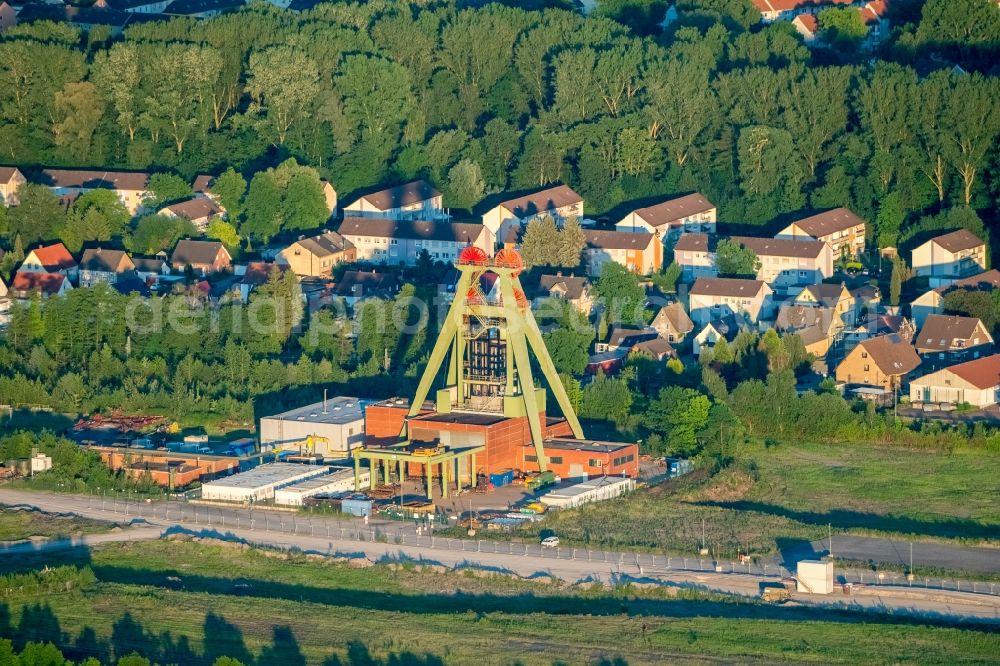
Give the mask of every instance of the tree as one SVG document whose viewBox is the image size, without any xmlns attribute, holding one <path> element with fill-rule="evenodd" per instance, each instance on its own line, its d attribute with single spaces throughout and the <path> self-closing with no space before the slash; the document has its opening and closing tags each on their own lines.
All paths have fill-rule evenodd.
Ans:
<svg viewBox="0 0 1000 666">
<path fill-rule="evenodd" d="M 878 248 L 897 247 L 899 232 L 902 226 L 905 216 L 901 208 L 899 193 L 894 191 L 883 197 L 874 222 Z"/>
<path fill-rule="evenodd" d="M 150 176 L 148 187 L 149 194 L 144 204 L 147 208 L 156 209 L 168 204 L 183 200 L 193 196 L 193 190 L 187 182 L 175 174 L 165 173 L 156 173 Z"/>
<path fill-rule="evenodd" d="M 580 266 L 582 253 L 586 245 L 586 238 L 579 220 L 576 216 L 571 216 L 564 221 L 563 227 L 558 236 L 558 244 L 555 249 L 556 259 L 556 265 L 569 268 Z"/>
<path fill-rule="evenodd" d="M 945 294 L 943 306 L 945 313 L 979 318 L 989 331 L 995 331 L 1000 323 L 1000 291 L 988 291 L 977 289 L 956 289 Z"/>
<path fill-rule="evenodd" d="M 633 396 L 625 380 L 607 378 L 601 373 L 584 390 L 580 410 L 580 416 L 586 418 L 614 421 L 619 424 L 626 420 L 633 400 Z"/>
<path fill-rule="evenodd" d="M 668 439 L 670 450 L 685 456 L 693 455 L 697 450 L 697 434 L 707 423 L 711 404 L 707 397 L 694 389 L 672 386 L 661 390 L 657 399 L 651 402 L 644 417 L 644 424 L 653 431 L 661 433 Z"/>
<path fill-rule="evenodd" d="M 319 72 L 316 62 L 302 51 L 293 47 L 281 45 L 253 52 L 249 60 L 249 74 L 246 88 L 252 100 L 247 113 L 254 119 L 259 129 L 276 145 L 283 145 L 291 128 L 297 123 L 308 119 L 312 114 L 314 102 L 321 91 Z"/>
<path fill-rule="evenodd" d="M 65 210 L 57 198 L 46 186 L 32 183 L 25 183 L 18 190 L 19 205 L 9 208 L 7 212 L 8 236 L 20 236 L 24 244 L 31 245 L 38 241 L 53 238 L 57 230 L 62 227 L 65 220 Z"/>
<path fill-rule="evenodd" d="M 209 238 L 215 239 L 221 241 L 231 253 L 240 246 L 240 237 L 234 225 L 227 221 L 217 218 L 210 221 L 207 227 L 205 235 Z"/>
<path fill-rule="evenodd" d="M 854 7 L 834 8 L 820 10 L 818 17 L 822 38 L 829 44 L 840 47 L 855 47 L 868 35 L 868 30 L 859 13 Z"/>
<path fill-rule="evenodd" d="M 558 229 L 554 219 L 547 214 L 530 220 L 521 239 L 521 254 L 527 267 L 552 265 L 553 258 L 552 249 L 558 242 Z M 498 239 L 502 242 L 506 239 Z"/>
<path fill-rule="evenodd" d="M 198 235 L 197 230 L 191 222 L 184 218 L 155 215 L 145 215 L 140 219 L 130 237 L 126 239 L 126 247 L 132 252 L 151 255 L 170 249 L 181 239 Z"/>
<path fill-rule="evenodd" d="M 281 226 L 282 230 L 304 230 L 318 228 L 326 222 L 330 214 L 318 175 L 313 170 L 296 172 L 289 180 L 282 197 L 282 215 Z"/>
<path fill-rule="evenodd" d="M 557 372 L 568 375 L 579 375 L 583 373 L 589 360 L 589 347 L 594 338 L 593 330 L 585 331 L 573 330 L 565 328 L 558 328 L 542 336 Z"/>
<path fill-rule="evenodd" d="M 281 215 L 282 193 L 272 173 L 264 171 L 255 174 L 250 184 L 245 203 L 244 221 L 239 230 L 241 235 L 254 237 L 266 243 L 272 237 L 280 231 Z"/>
<path fill-rule="evenodd" d="M 413 100 L 410 85 L 409 73 L 401 65 L 377 56 L 359 54 L 346 57 L 334 82 L 334 87 L 342 97 L 344 114 L 353 124 L 356 131 L 381 140 L 394 141 L 400 127 L 412 108 Z"/>
<path fill-rule="evenodd" d="M 731 239 L 723 239 L 718 242 L 716 250 L 716 266 L 720 275 L 734 277 L 755 277 L 761 266 L 761 262 L 754 251 Z"/>
<path fill-rule="evenodd" d="M 603 267 L 600 276 L 594 286 L 598 295 L 602 300 L 608 314 L 609 321 L 613 323 L 628 323 L 639 324 L 644 323 L 643 310 L 645 299 L 645 291 L 639 283 L 638 277 L 624 266 L 615 262 L 608 262 Z"/>
<path fill-rule="evenodd" d="M 110 50 L 98 52 L 95 57 L 92 73 L 92 78 L 103 95 L 108 99 L 116 114 L 119 125 L 130 142 L 134 141 L 139 124 L 140 104 L 137 93 L 140 89 L 141 72 L 138 60 L 138 47 L 133 42 L 118 42 L 113 45 Z"/>
<path fill-rule="evenodd" d="M 902 258 L 894 257 L 892 263 L 892 271 L 890 281 L 890 302 L 893 307 L 898 306 L 900 302 L 900 296 L 906 268 Z"/>
<path fill-rule="evenodd" d="M 77 252 L 86 241 L 106 241 L 112 238 L 124 236 L 131 218 L 129 211 L 114 192 L 107 189 L 100 188 L 84 193 L 74 201 L 58 235 L 72 252 Z"/>
<path fill-rule="evenodd" d="M 98 95 L 95 85 L 89 82 L 67 82 L 63 88 L 55 94 L 54 105 L 57 120 L 53 125 L 54 143 L 65 151 L 70 158 L 79 161 L 86 161 L 93 135 L 104 113 L 104 102 Z"/>
<path fill-rule="evenodd" d="M 804 203 L 801 191 L 803 174 L 799 162 L 795 158 L 793 143 L 790 133 L 784 130 L 765 126 L 751 126 L 740 129 L 737 151 L 741 189 L 761 208 L 752 214 L 753 221 L 762 222 L 774 216 L 777 212 L 798 209 Z"/>
<path fill-rule="evenodd" d="M 478 163 L 467 159 L 462 159 L 451 168 L 448 173 L 448 183 L 447 187 L 449 198 L 457 207 L 469 210 L 484 197 L 486 188 L 480 167 Z"/>
<path fill-rule="evenodd" d="M 231 167 L 212 182 L 212 191 L 219 199 L 220 205 L 225 209 L 228 219 L 235 224 L 241 215 L 243 199 L 247 189 L 247 183 L 241 174 Z"/>
</svg>

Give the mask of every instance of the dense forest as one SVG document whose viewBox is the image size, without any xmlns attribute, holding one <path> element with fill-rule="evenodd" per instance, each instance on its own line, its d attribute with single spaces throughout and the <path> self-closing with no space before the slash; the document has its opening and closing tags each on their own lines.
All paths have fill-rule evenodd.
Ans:
<svg viewBox="0 0 1000 666">
<path fill-rule="evenodd" d="M 655 23 L 666 4 L 606 0 L 590 18 L 558 7 L 533 12 L 497 3 L 464 10 L 453 1 L 326 2 L 299 14 L 260 2 L 214 19 L 137 23 L 116 39 L 99 27 L 86 34 L 66 24 L 41 22 L 9 28 L 0 40 L 0 162 L 168 170 L 186 177 L 233 167 L 247 176 L 293 157 L 332 181 L 342 197 L 365 187 L 422 176 L 439 185 L 453 208 L 470 208 L 492 192 L 535 187 L 561 179 L 585 196 L 589 214 L 604 215 L 620 204 L 677 191 L 699 190 L 719 205 L 721 220 L 761 224 L 794 210 L 845 205 L 878 224 L 877 235 L 890 245 L 901 226 L 957 205 L 992 211 L 1000 190 L 998 80 L 994 74 L 1000 15 L 988 0 L 893 2 L 894 33 L 875 55 L 853 45 L 808 50 L 788 22 L 764 25 L 748 0 L 684 0 L 677 5 L 680 18 L 661 31 Z"/>
</svg>

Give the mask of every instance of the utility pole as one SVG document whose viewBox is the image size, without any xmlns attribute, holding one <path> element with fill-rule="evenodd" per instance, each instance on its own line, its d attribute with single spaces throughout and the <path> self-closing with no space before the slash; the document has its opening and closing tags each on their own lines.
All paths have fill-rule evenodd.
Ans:
<svg viewBox="0 0 1000 666">
<path fill-rule="evenodd" d="M 829 555 L 832 560 L 833 557 L 833 553 L 832 530 L 832 523 L 828 523 L 829 547 Z"/>
</svg>

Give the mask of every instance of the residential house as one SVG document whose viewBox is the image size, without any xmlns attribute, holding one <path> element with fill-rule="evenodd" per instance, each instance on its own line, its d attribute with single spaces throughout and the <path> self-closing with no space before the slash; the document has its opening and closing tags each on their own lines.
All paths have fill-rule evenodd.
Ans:
<svg viewBox="0 0 1000 666">
<path fill-rule="evenodd" d="M 830 245 L 835 259 L 845 256 L 852 257 L 863 253 L 865 248 L 865 222 L 851 211 L 845 208 L 837 208 L 799 220 L 788 225 L 774 237 L 779 238 L 820 240 Z"/>
<path fill-rule="evenodd" d="M 355 246 L 357 260 L 391 264 L 415 265 L 422 252 L 426 251 L 432 260 L 453 263 L 464 248 L 471 245 L 479 247 L 488 252 L 493 248 L 488 245 L 488 232 L 483 225 L 471 223 L 455 223 L 443 220 L 435 221 L 397 219 L 370 217 L 345 217 L 339 228 L 339 233 Z"/>
<path fill-rule="evenodd" d="M 84 250 L 79 265 L 79 287 L 90 287 L 100 283 L 113 284 L 126 275 L 134 275 L 135 264 L 126 252 L 122 250 L 108 249 L 97 247 Z"/>
<path fill-rule="evenodd" d="M 973 290 L 991 291 L 995 289 L 1000 289 L 1000 271 L 994 269 L 954 282 L 949 285 L 941 286 L 924 293 L 912 301 L 910 306 L 911 316 L 917 326 L 922 326 L 929 314 L 940 314 L 944 312 L 944 302 L 946 295 L 956 290 Z"/>
<path fill-rule="evenodd" d="M 828 307 L 833 309 L 847 327 L 854 327 L 857 323 L 856 300 L 844 283 L 835 284 L 821 283 L 807 286 L 794 298 L 794 304 L 810 307 Z"/>
<path fill-rule="evenodd" d="M 728 342 L 733 342 L 740 331 L 748 328 L 746 321 L 740 316 L 731 314 L 706 323 L 692 339 L 692 353 L 698 358 L 705 349 L 713 349 L 720 340 L 724 339 Z"/>
<path fill-rule="evenodd" d="M 911 264 L 915 276 L 931 278 L 931 286 L 936 287 L 983 272 L 986 266 L 986 249 L 984 241 L 965 229 L 961 229 L 956 231 L 933 238 L 913 249 Z"/>
<path fill-rule="evenodd" d="M 0 1 L 0 33 L 9 28 L 17 24 L 17 13 L 11 5 L 4 1 Z M 4 198 L 0 195 L 0 202 Z"/>
<path fill-rule="evenodd" d="M 873 0 L 864 4 L 864 6 L 858 8 L 862 21 L 868 29 L 868 34 L 865 40 L 867 46 L 871 47 L 876 45 L 886 37 L 889 32 L 888 13 L 888 5 L 886 0 Z"/>
<path fill-rule="evenodd" d="M 251 292 L 258 287 L 268 282 L 270 275 L 273 270 L 278 270 L 282 272 L 290 270 L 289 266 L 276 263 L 261 261 L 254 261 L 248 263 L 245 271 L 238 284 L 241 301 L 247 303 Z"/>
<path fill-rule="evenodd" d="M 42 297 L 61 296 L 72 288 L 67 277 L 61 273 L 27 272 L 17 271 L 14 275 L 8 294 L 15 299 L 27 299 L 36 294 Z"/>
<path fill-rule="evenodd" d="M 760 260 L 760 267 L 756 276 L 758 280 L 763 280 L 776 289 L 789 289 L 813 284 L 833 276 L 833 252 L 829 244 L 818 240 L 800 240 L 763 238 L 740 236 L 734 236 L 730 239 L 753 251 Z"/>
<path fill-rule="evenodd" d="M 143 281 L 154 281 L 170 274 L 170 267 L 166 260 L 166 255 L 161 253 L 161 256 L 151 257 L 132 256 L 136 276 Z"/>
<path fill-rule="evenodd" d="M 912 343 L 916 335 L 916 327 L 911 320 L 903 316 L 880 314 L 873 312 L 869 312 L 867 317 L 863 319 L 853 328 L 846 328 L 842 331 L 843 349 L 845 353 L 851 350 L 860 342 L 867 339 L 890 334 L 895 334 L 905 341 Z"/>
<path fill-rule="evenodd" d="M 363 299 L 370 298 L 390 299 L 400 290 L 400 283 L 398 277 L 391 273 L 378 273 L 374 271 L 346 271 L 336 285 L 334 291 L 336 295 L 344 299 L 348 306 L 352 307 Z"/>
<path fill-rule="evenodd" d="M 616 327 L 611 331 L 607 341 L 595 343 L 595 352 L 600 353 L 622 349 L 627 349 L 641 342 L 655 339 L 660 336 L 655 330 L 650 328 L 636 329 L 638 328 Z"/>
<path fill-rule="evenodd" d="M 657 204 L 632 211 L 615 225 L 619 231 L 658 233 L 665 243 L 669 237 L 682 233 L 699 232 L 716 233 L 717 207 L 698 192 L 669 199 Z"/>
<path fill-rule="evenodd" d="M 336 190 L 330 182 L 324 179 L 320 179 L 321 186 L 328 211 L 332 217 L 336 213 L 338 201 L 338 196 Z"/>
<path fill-rule="evenodd" d="M 874 399 L 881 402 L 892 401 L 909 376 L 920 364 L 920 358 L 912 345 L 898 335 L 890 334 L 862 341 L 848 353 L 837 367 L 836 372 L 837 381 L 853 387 L 861 387 L 874 390 L 856 391 L 860 396 Z"/>
<path fill-rule="evenodd" d="M 598 277 L 608 262 L 614 262 L 624 266 L 629 270 L 640 275 L 647 275 L 661 271 L 663 264 L 663 246 L 655 234 L 641 232 L 637 233 L 609 230 L 596 230 L 587 229 L 583 231 L 586 243 L 584 253 L 589 274 L 593 277 Z"/>
<path fill-rule="evenodd" d="M 198 174 L 193 181 L 192 188 L 196 195 L 201 195 L 210 198 L 218 203 L 218 195 L 214 192 L 212 188 L 215 182 L 216 178 L 208 174 Z"/>
<path fill-rule="evenodd" d="M 599 352 L 589 356 L 585 371 L 586 374 L 597 375 L 598 373 L 606 375 L 611 375 L 616 373 L 621 370 L 630 351 L 630 347 L 622 347 L 614 350 Z"/>
<path fill-rule="evenodd" d="M 78 278 L 78 264 L 63 243 L 58 242 L 39 247 L 30 251 L 18 269 L 19 272 L 52 273 L 59 273 L 74 281 Z"/>
<path fill-rule="evenodd" d="M 677 358 L 677 352 L 668 341 L 661 337 L 657 337 L 650 340 L 647 340 L 634 344 L 629 351 L 629 356 L 647 356 L 656 361 L 668 361 L 666 360 Z"/>
<path fill-rule="evenodd" d="M 694 330 L 694 324 L 681 302 L 677 302 L 662 307 L 654 318 L 650 325 L 653 329 L 657 331 L 658 335 L 667 341 L 674 344 L 682 342 L 688 334 Z"/>
<path fill-rule="evenodd" d="M 98 7 L 97 5 L 89 7 L 81 7 L 59 4 L 30 3 L 21 7 L 17 17 L 18 23 L 28 23 L 40 21 L 49 21 L 65 23 L 87 32 L 97 27 L 106 27 L 113 36 L 120 35 L 126 26 L 148 20 L 164 20 L 168 17 L 158 14 L 139 14 Z"/>
<path fill-rule="evenodd" d="M 910 384 L 910 398 L 913 403 L 967 404 L 980 408 L 992 406 L 997 403 L 1000 392 L 1000 354 L 994 354 L 945 368 L 912 380 Z"/>
<path fill-rule="evenodd" d="M 296 275 L 314 277 L 330 277 L 334 266 L 343 262 L 352 262 L 356 260 L 357 254 L 353 243 L 337 232 L 328 230 L 311 237 L 301 238 L 280 251 L 275 258 L 275 264 L 289 267 Z"/>
<path fill-rule="evenodd" d="M 16 167 L 10 167 L 0 166 L 0 205 L 7 206 L 15 205 L 18 203 L 17 196 L 17 192 L 20 187 L 27 182 L 21 171 Z"/>
<path fill-rule="evenodd" d="M 710 248 L 710 240 L 708 235 L 701 233 L 683 233 L 674 246 L 673 259 L 681 269 L 682 281 L 689 282 L 701 277 L 711 277 L 717 275 L 715 263 L 714 243 Z"/>
<path fill-rule="evenodd" d="M 60 169 L 43 169 L 38 183 L 48 186 L 55 195 L 66 201 L 69 201 L 84 193 L 97 189 L 110 189 L 116 194 L 131 214 L 135 215 L 139 212 L 149 194 L 148 188 L 149 174 L 136 172 Z"/>
<path fill-rule="evenodd" d="M 230 270 L 232 266 L 232 257 L 221 242 L 184 239 L 178 242 L 171 255 L 170 262 L 174 271 L 184 271 L 189 268 L 195 272 L 204 276 L 213 273 Z"/>
<path fill-rule="evenodd" d="M 417 219 L 432 220 L 447 218 L 443 207 L 442 194 L 422 179 L 412 182 L 366 194 L 344 207 L 344 217 L 363 217 L 368 216 L 391 219 Z"/>
<path fill-rule="evenodd" d="M 973 317 L 937 314 L 932 314 L 927 317 L 916 338 L 915 347 L 925 366 L 932 370 L 948 365 L 978 358 L 991 353 L 994 341 L 990 333 L 981 320 Z"/>
<path fill-rule="evenodd" d="M 541 275 L 539 281 L 540 291 L 550 297 L 571 303 L 580 312 L 586 316 L 590 315 L 594 302 L 594 295 L 590 282 L 586 277 L 566 276 L 559 272 L 554 275 Z"/>
<path fill-rule="evenodd" d="M 198 231 L 204 233 L 212 220 L 222 217 L 224 211 L 213 199 L 207 196 L 196 196 L 196 197 L 163 207 L 158 213 L 167 217 L 176 218 L 183 218 L 191 221 Z"/>
<path fill-rule="evenodd" d="M 698 324 L 703 325 L 731 314 L 743 315 L 752 323 L 770 319 L 774 313 L 773 290 L 764 281 L 744 279 L 703 277 L 696 280 L 689 293 L 689 310 L 691 319 Z"/>
<path fill-rule="evenodd" d="M 791 24 L 799 34 L 803 37 L 803 41 L 808 45 L 814 42 L 819 32 L 818 20 L 814 14 L 800 14 L 792 20 Z"/>
<path fill-rule="evenodd" d="M 584 202 L 582 197 L 566 185 L 557 185 L 530 194 L 500 202 L 482 215 L 482 220 L 489 233 L 487 240 L 488 245 L 491 250 L 499 243 L 507 239 L 509 229 L 518 229 L 525 226 L 533 219 L 546 215 L 553 217 L 559 225 L 564 220 L 574 216 L 582 220 Z"/>
<path fill-rule="evenodd" d="M 824 358 L 843 330 L 844 324 L 841 318 L 836 312 L 834 308 L 826 307 L 809 307 L 792 303 L 785 303 L 780 306 L 776 320 L 775 328 L 782 333 L 793 333 L 799 335 L 807 351 L 818 358 Z"/>
</svg>

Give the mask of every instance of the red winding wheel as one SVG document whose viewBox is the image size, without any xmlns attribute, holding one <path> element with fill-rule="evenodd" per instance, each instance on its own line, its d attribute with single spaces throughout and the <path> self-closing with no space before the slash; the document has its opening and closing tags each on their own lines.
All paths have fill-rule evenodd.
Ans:
<svg viewBox="0 0 1000 666">
<path fill-rule="evenodd" d="M 458 259 L 458 264 L 486 265 L 488 261 L 488 255 L 485 250 L 476 246 L 466 246 L 460 253 Z"/>
<path fill-rule="evenodd" d="M 495 255 L 494 262 L 495 266 L 513 269 L 513 275 L 517 275 L 524 269 L 524 263 L 520 253 L 516 250 L 509 248 L 503 248 Z"/>
</svg>

